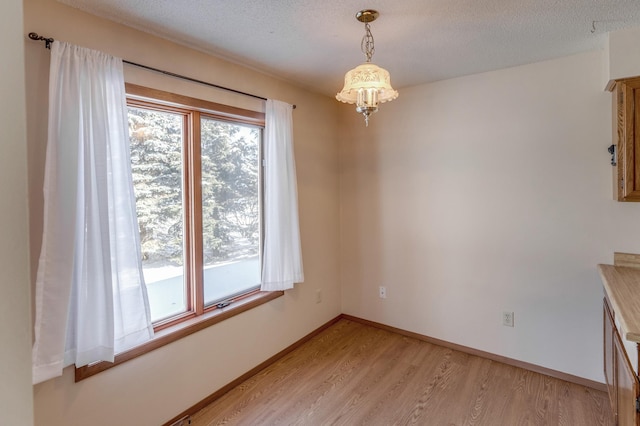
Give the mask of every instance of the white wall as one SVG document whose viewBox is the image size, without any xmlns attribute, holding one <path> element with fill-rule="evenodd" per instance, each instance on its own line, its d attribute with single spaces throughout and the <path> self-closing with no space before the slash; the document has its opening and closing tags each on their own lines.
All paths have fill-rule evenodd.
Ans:
<svg viewBox="0 0 640 426">
<path fill-rule="evenodd" d="M 158 425 L 172 418 L 276 353 L 340 314 L 341 307 L 338 264 L 339 244 L 337 109 L 334 100 L 301 89 L 285 82 L 149 35 L 81 12 L 51 0 L 25 0 L 25 30 L 109 53 L 130 60 L 247 92 L 296 104 L 294 115 L 294 139 L 298 178 L 299 204 L 305 282 L 278 299 L 78 383 L 73 383 L 73 369 L 66 369 L 63 377 L 34 386 L 35 424 L 44 426 Z M 46 136 L 48 53 L 42 43 L 27 42 L 26 57 L 29 162 L 31 226 L 32 270 L 36 269 L 42 229 L 42 181 Z M 254 107 L 256 101 L 126 66 L 124 79 L 134 83 L 243 107 Z M 322 303 L 315 304 L 316 288 L 322 291 Z"/>
<path fill-rule="evenodd" d="M 640 203 L 614 203 L 607 145 L 611 143 L 611 94 L 604 92 L 606 52 L 597 51 L 545 62 L 402 89 L 398 100 L 382 106 L 367 129 L 351 107 L 342 108 L 341 173 L 341 269 L 344 312 L 444 340 L 602 382 L 602 290 L 596 264 L 612 262 L 613 251 L 640 253 Z M 502 310 L 515 311 L 515 328 L 501 326 Z M 388 299 L 378 299 L 379 285 L 387 285 Z"/>
<path fill-rule="evenodd" d="M 25 130 L 25 98 L 22 5 L 22 0 L 6 0 L 0 7 L 0 77 L 0 128 L 2 132 L 0 147 L 0 196 L 3 206 L 0 210 L 0 268 L 2 275 L 0 282 L 0 335 L 3 339 L 0 347 L 0 425 L 33 425 L 33 404 L 31 380 L 31 332 L 28 236 L 26 135 Z"/>
</svg>

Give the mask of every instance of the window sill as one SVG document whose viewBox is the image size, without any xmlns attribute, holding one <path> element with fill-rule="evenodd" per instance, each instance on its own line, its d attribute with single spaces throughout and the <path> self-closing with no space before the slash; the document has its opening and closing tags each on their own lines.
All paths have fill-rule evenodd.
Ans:
<svg viewBox="0 0 640 426">
<path fill-rule="evenodd" d="M 141 345 L 116 355 L 113 363 L 102 361 L 75 369 L 75 382 L 80 381 L 120 364 L 149 352 L 232 317 L 246 311 L 275 299 L 283 295 L 284 291 L 277 291 L 273 292 L 260 292 L 237 301 L 229 306 L 211 311 L 195 318 L 181 322 L 173 326 L 165 328 L 156 332 L 153 339 Z"/>
</svg>

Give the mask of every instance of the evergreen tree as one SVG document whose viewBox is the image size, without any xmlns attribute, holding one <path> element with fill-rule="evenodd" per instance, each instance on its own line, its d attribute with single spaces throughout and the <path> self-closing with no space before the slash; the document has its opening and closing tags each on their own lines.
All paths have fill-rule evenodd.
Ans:
<svg viewBox="0 0 640 426">
<path fill-rule="evenodd" d="M 259 208 L 259 129 L 203 118 L 201 124 L 201 153 L 203 248 L 205 262 L 209 263 L 258 254 L 260 229 Z M 129 118 L 132 170 L 143 258 L 149 262 L 183 264 L 184 230 L 182 182 L 183 170 L 183 140 L 182 115 L 139 108 L 129 107 Z"/>
<path fill-rule="evenodd" d="M 138 108 L 129 108 L 129 118 L 132 170 L 143 259 L 150 261 L 169 260 L 182 265 L 183 241 L 182 193 L 182 116 Z"/>
<path fill-rule="evenodd" d="M 240 126 L 210 119 L 202 119 L 202 163 L 204 252 L 205 262 L 237 256 L 246 247 L 252 248 L 244 255 L 256 255 L 259 241 L 259 207 L 258 200 L 259 164 L 258 129 L 250 131 Z"/>
</svg>

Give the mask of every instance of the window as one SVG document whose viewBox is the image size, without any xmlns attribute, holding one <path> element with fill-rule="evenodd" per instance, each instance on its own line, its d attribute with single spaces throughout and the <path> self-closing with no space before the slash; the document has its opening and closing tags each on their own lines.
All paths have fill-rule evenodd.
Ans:
<svg viewBox="0 0 640 426">
<path fill-rule="evenodd" d="M 143 270 L 148 292 L 152 319 L 157 330 L 221 307 L 259 289 L 261 276 L 261 150 L 264 119 L 262 114 L 133 86 L 127 84 L 132 171 L 141 244 Z"/>
<path fill-rule="evenodd" d="M 115 355 L 114 362 L 99 362 L 75 368 L 75 381 L 79 381 L 280 297 L 284 294 L 282 286 L 303 281 L 297 214 L 297 208 L 289 191 L 270 204 L 285 212 L 292 208 L 296 211 L 280 224 L 281 215 L 271 215 L 269 224 L 262 220 L 262 141 L 266 114 L 164 92 L 127 83 L 132 170 L 142 250 L 144 275 L 148 285 L 155 336 L 150 341 Z M 290 136 L 283 134 L 284 149 L 271 157 L 271 161 L 279 161 L 264 180 L 279 186 L 279 178 L 295 179 Z M 279 246 L 270 245 L 271 261 L 265 256 L 266 264 L 275 266 L 271 274 L 266 270 L 268 291 L 260 291 L 264 228 L 272 228 L 276 224 L 290 243 Z M 278 101 L 267 101 L 265 110 L 273 110 L 272 119 L 287 105 Z M 290 258 L 287 268 L 280 268 L 277 260 Z"/>
</svg>

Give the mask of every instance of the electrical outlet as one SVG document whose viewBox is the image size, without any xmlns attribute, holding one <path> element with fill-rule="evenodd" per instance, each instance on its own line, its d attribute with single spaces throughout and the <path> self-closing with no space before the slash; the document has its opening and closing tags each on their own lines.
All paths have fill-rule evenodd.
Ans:
<svg viewBox="0 0 640 426">
<path fill-rule="evenodd" d="M 387 292 L 386 287 L 382 286 L 380 286 L 379 289 L 379 297 L 383 299 L 386 299 L 387 297 Z"/>
<path fill-rule="evenodd" d="M 504 326 L 513 327 L 514 327 L 514 312 L 510 311 L 503 311 L 502 318 L 502 322 Z"/>
<path fill-rule="evenodd" d="M 316 289 L 315 298 L 315 303 L 318 304 L 322 302 L 322 290 L 320 289 Z"/>
</svg>

